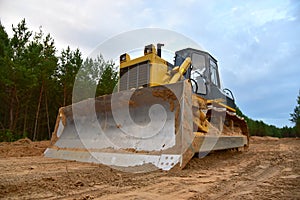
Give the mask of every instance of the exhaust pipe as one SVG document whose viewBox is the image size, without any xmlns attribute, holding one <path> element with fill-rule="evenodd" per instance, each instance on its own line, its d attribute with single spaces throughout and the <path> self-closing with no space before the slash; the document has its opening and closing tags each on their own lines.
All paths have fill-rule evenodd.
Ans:
<svg viewBox="0 0 300 200">
<path fill-rule="evenodd" d="M 160 58 L 161 56 L 161 47 L 165 45 L 164 44 L 158 43 L 157 46 L 157 54 Z"/>
</svg>

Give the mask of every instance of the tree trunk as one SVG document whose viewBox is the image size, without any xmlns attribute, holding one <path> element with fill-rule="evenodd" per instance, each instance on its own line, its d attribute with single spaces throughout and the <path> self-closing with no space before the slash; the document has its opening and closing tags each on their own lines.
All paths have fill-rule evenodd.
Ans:
<svg viewBox="0 0 300 200">
<path fill-rule="evenodd" d="M 16 107 L 15 112 L 14 122 L 13 125 L 12 130 L 16 130 L 16 127 L 18 122 L 20 110 L 20 104 L 19 99 L 16 91 L 15 94 L 15 98 L 16 102 L 15 109 Z"/>
<path fill-rule="evenodd" d="M 67 91 L 66 90 L 66 84 L 63 84 L 64 100 L 63 98 L 63 106 L 67 106 L 66 105 Z"/>
<path fill-rule="evenodd" d="M 44 84 L 43 82 L 40 90 L 40 92 L 39 99 L 37 109 L 35 120 L 35 123 L 33 137 L 33 141 L 35 141 L 37 136 L 37 131 L 38 121 L 40 108 L 41 104 L 43 91 L 44 85 Z"/>
<path fill-rule="evenodd" d="M 9 129 L 12 130 L 14 122 L 14 107 L 15 93 L 16 93 L 15 91 L 16 89 L 14 85 L 14 89 L 13 87 L 11 94 L 10 109 L 10 116 Z"/>
<path fill-rule="evenodd" d="M 27 118 L 28 104 L 26 104 L 24 116 L 24 120 L 23 124 L 24 122 L 23 127 L 23 135 L 25 135 L 27 126 Z M 28 137 L 27 134 L 26 137 Z"/>
<path fill-rule="evenodd" d="M 48 139 L 52 138 L 51 137 L 51 132 L 50 128 L 49 115 L 48 109 L 47 96 L 47 92 L 45 92 L 45 99 L 46 113 L 47 121 L 48 135 L 49 138 Z"/>
</svg>

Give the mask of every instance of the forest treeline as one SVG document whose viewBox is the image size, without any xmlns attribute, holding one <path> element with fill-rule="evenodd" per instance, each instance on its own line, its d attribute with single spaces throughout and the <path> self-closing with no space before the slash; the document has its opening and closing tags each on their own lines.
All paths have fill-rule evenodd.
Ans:
<svg viewBox="0 0 300 200">
<path fill-rule="evenodd" d="M 279 128 L 273 125 L 266 124 L 266 123 L 260 120 L 254 120 L 250 118 L 244 114 L 242 112 L 238 107 L 237 110 L 237 114 L 243 117 L 247 122 L 250 135 L 255 136 L 263 136 L 280 137 L 278 138 L 287 137 L 300 137 L 300 92 L 299 90 L 299 95 L 297 98 L 297 104 L 295 108 L 293 113 L 290 114 L 291 117 L 290 120 L 293 124 L 294 122 L 294 127 L 290 127 L 286 126 Z"/>
<path fill-rule="evenodd" d="M 72 93 L 75 80 L 81 84 L 77 84 L 82 87 L 91 88 L 95 87 L 97 96 L 111 93 L 118 79 L 115 64 L 111 61 L 105 61 L 101 55 L 96 58 L 89 58 L 83 59 L 82 54 L 79 49 L 72 50 L 68 46 L 60 52 L 57 51 L 54 40 L 50 34 L 45 34 L 40 27 L 40 31 L 33 33 L 27 26 L 24 18 L 17 26 L 12 25 L 13 37 L 9 37 L 4 27 L 0 23 L 0 141 L 13 141 L 22 138 L 27 137 L 33 140 L 44 140 L 50 138 L 53 130 L 58 112 L 58 108 L 72 104 Z M 79 91 L 86 92 L 90 92 L 83 88 Z M 83 97 L 92 97 L 82 94 Z"/>
<path fill-rule="evenodd" d="M 17 26 L 12 25 L 13 36 L 9 37 L 4 27 L 0 24 L 0 141 L 12 141 L 27 137 L 33 140 L 43 140 L 50 139 L 56 120 L 59 108 L 80 100 L 80 96 L 75 99 L 72 95 L 74 82 L 81 83 L 78 87 L 81 87 L 82 98 L 89 97 L 91 93 L 97 96 L 108 94 L 112 92 L 118 80 L 118 75 L 115 64 L 111 61 L 105 61 L 101 55 L 96 58 L 82 58 L 82 54 L 78 48 L 73 50 L 68 46 L 60 52 L 56 49 L 54 40 L 50 34 L 45 34 L 40 27 L 39 32 L 34 32 L 28 29 L 24 18 Z M 251 119 L 244 115 L 239 111 L 240 115 L 244 116 L 248 123 L 251 135 L 285 137 L 292 137 L 299 136 L 299 112 L 300 96 L 298 102 L 298 113 L 295 117 L 295 128 L 287 127 L 279 128 L 268 125 L 261 121 L 256 121 Z M 95 88 L 95 92 L 89 90 L 89 88 Z"/>
</svg>

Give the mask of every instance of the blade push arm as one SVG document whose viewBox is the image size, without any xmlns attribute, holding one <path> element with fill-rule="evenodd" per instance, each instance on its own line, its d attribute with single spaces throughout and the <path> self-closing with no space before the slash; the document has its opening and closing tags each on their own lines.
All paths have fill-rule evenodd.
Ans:
<svg viewBox="0 0 300 200">
<path fill-rule="evenodd" d="M 191 58 L 189 57 L 188 56 L 180 66 L 177 73 L 173 75 L 174 76 L 170 79 L 169 84 L 175 83 L 179 81 L 184 73 L 185 73 L 190 66 L 191 64 Z"/>
</svg>

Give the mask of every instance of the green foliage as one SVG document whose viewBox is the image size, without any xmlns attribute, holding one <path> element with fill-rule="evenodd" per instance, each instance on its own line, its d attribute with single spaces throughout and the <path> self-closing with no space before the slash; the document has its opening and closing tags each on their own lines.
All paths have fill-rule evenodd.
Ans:
<svg viewBox="0 0 300 200">
<path fill-rule="evenodd" d="M 294 123 L 295 125 L 293 130 L 295 135 L 298 137 L 300 137 L 300 89 L 299 92 L 297 99 L 297 104 L 294 109 L 294 112 L 290 114 L 291 118 L 290 117 L 290 121 Z"/>
<path fill-rule="evenodd" d="M 249 132 L 251 136 L 265 136 L 280 137 L 278 138 L 285 137 L 294 137 L 296 136 L 294 128 L 289 127 L 285 126 L 283 128 L 279 128 L 273 125 L 269 125 L 260 120 L 260 121 L 252 119 L 243 114 L 239 108 L 237 108 L 236 111 L 238 115 L 244 117 L 248 125 Z"/>
<path fill-rule="evenodd" d="M 108 94 L 112 93 L 118 81 L 118 74 L 114 67 L 114 63 L 111 61 L 107 62 L 106 62 L 98 84 L 97 91 L 97 96 Z"/>
<path fill-rule="evenodd" d="M 117 74 L 114 68 L 114 63 L 105 61 L 101 55 L 94 60 L 87 58 L 84 66 L 80 49 L 72 50 L 68 47 L 60 52 L 58 57 L 54 41 L 50 34 L 44 34 L 41 28 L 36 34 L 29 30 L 24 19 L 16 26 L 12 26 L 13 35 L 10 39 L 0 22 L 0 123 L 0 141 L 12 141 L 27 137 L 33 140 L 49 139 L 54 128 L 59 107 L 71 104 L 74 100 L 72 96 L 74 86 L 77 76 L 79 81 L 85 82 L 84 92 L 92 86 L 97 94 L 104 94 L 110 93 L 117 80 Z M 81 73 L 86 73 L 85 80 L 80 79 L 84 76 L 78 76 Z M 102 85 L 97 87 L 99 80 Z"/>
<path fill-rule="evenodd" d="M 7 129 L 8 130 L 1 130 L 0 133 L 0 142 L 12 142 L 20 139 L 23 138 L 22 136 L 14 134 L 14 133 Z"/>
<path fill-rule="evenodd" d="M 111 61 L 105 61 L 102 55 L 98 55 L 95 59 L 87 58 L 83 63 L 80 69 L 77 74 L 75 84 L 73 90 L 73 102 L 77 102 L 87 98 L 92 98 L 96 96 L 99 96 L 112 93 L 115 86 L 118 80 L 118 74 L 115 68 L 115 64 Z"/>
<path fill-rule="evenodd" d="M 59 58 L 59 65 L 58 65 L 54 75 L 59 85 L 58 86 L 60 91 L 62 91 L 61 98 L 62 96 L 62 102 L 61 106 L 65 106 L 71 104 L 72 102 L 72 94 L 73 86 L 75 79 L 76 76 L 82 64 L 82 60 L 81 53 L 78 48 L 74 51 L 71 50 L 69 46 L 68 46 L 66 50 L 62 50 L 61 55 Z"/>
<path fill-rule="evenodd" d="M 294 112 L 290 114 L 291 118 L 290 117 L 290 121 L 296 124 L 297 124 L 297 123 L 300 119 L 300 91 L 299 89 L 299 94 L 297 98 L 297 104 L 295 108 L 294 107 Z"/>
</svg>

